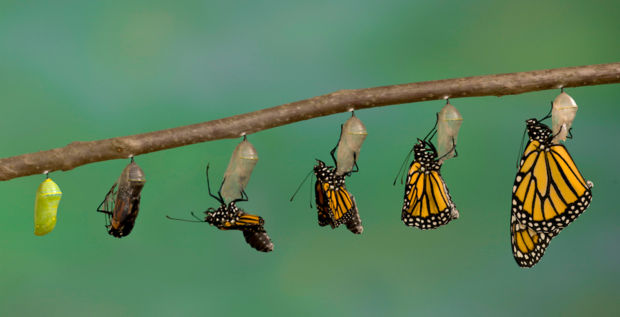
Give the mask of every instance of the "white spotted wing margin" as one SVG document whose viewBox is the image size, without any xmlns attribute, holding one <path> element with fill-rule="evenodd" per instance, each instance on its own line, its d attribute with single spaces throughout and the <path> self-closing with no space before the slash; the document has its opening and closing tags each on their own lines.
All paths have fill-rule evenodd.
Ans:
<svg viewBox="0 0 620 317">
<path fill-rule="evenodd" d="M 408 226 L 415 227 L 423 230 L 434 229 L 446 224 L 452 220 L 458 218 L 459 214 L 453 202 L 448 189 L 440 173 L 439 168 L 430 169 L 429 166 L 423 166 L 420 162 L 414 161 L 410 167 L 405 188 L 404 202 L 402 210 L 401 220 Z"/>
<path fill-rule="evenodd" d="M 518 220 L 514 212 L 511 215 L 510 227 L 512 251 L 515 260 L 520 267 L 530 268 L 531 267 L 538 263 L 544 254 L 552 238 L 556 236 L 559 232 L 551 233 L 538 232 L 524 224 L 518 221 Z"/>
</svg>

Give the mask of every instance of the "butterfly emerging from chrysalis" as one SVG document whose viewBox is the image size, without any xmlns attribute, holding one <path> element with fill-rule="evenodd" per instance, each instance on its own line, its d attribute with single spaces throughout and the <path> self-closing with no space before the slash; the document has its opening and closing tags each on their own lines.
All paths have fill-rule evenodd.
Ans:
<svg viewBox="0 0 620 317">
<path fill-rule="evenodd" d="M 129 235 L 133 228 L 139 212 L 141 193 L 146 181 L 144 172 L 134 161 L 133 156 L 130 162 L 123 170 L 118 180 L 114 183 L 102 202 L 96 210 L 107 215 L 107 222 L 106 227 L 110 235 L 119 238 Z"/>
<path fill-rule="evenodd" d="M 205 218 L 201 219 L 192 213 L 198 222 L 205 222 L 221 230 L 237 230 L 242 231 L 244 237 L 247 243 L 256 250 L 263 252 L 268 252 L 272 251 L 274 246 L 269 236 L 264 228 L 264 221 L 262 217 L 255 215 L 249 214 L 235 205 L 240 201 L 247 201 L 247 195 L 243 191 L 240 197 L 233 200 L 227 204 L 223 198 L 220 189 L 217 196 L 211 192 L 209 177 L 208 173 L 209 167 L 207 164 L 206 172 L 207 184 L 209 195 L 215 199 L 221 205 L 217 208 L 208 208 L 205 212 Z M 169 217 L 169 219 L 178 220 L 184 220 Z"/>
<path fill-rule="evenodd" d="M 317 165 L 314 166 L 314 172 L 316 177 L 315 190 L 315 201 L 317 205 L 318 217 L 318 222 L 319 226 L 325 226 L 330 225 L 333 229 L 344 223 L 348 230 L 356 234 L 362 234 L 363 228 L 354 196 L 347 191 L 345 184 L 345 175 L 337 175 L 333 166 L 326 166 L 324 162 L 317 160 Z"/>
<path fill-rule="evenodd" d="M 520 267 L 532 267 L 540 260 L 552 238 L 556 236 L 567 226 L 586 210 L 592 199 L 592 183 L 584 179 L 564 145 L 558 143 L 556 136 L 548 126 L 540 122 L 550 117 L 548 115 L 541 120 L 533 119 L 526 120 L 527 132 L 529 139 L 520 161 L 512 192 L 512 202 L 510 227 L 513 256 Z"/>
<path fill-rule="evenodd" d="M 217 200 L 220 204 L 219 209 L 210 208 L 205 212 L 206 216 L 205 221 L 221 230 L 241 230 L 245 239 L 248 244 L 255 249 L 262 252 L 268 252 L 273 251 L 274 246 L 264 227 L 264 220 L 260 216 L 249 214 L 236 206 L 236 202 L 241 201 L 247 201 L 248 199 L 242 185 L 240 197 L 233 200 L 227 205 L 220 191 L 217 197 L 211 193 L 208 172 L 209 165 L 207 168 L 207 180 L 209 195 Z M 222 187 L 225 187 L 226 179 L 224 179 Z"/>
<path fill-rule="evenodd" d="M 353 114 L 341 127 L 341 133 L 337 145 L 331 150 L 330 154 L 336 165 L 335 167 L 326 165 L 323 161 L 317 159 L 317 163 L 312 170 L 316 177 L 315 188 L 315 201 L 317 205 L 318 219 L 319 226 L 325 226 L 329 225 L 334 229 L 343 224 L 354 234 L 361 234 L 363 230 L 362 223 L 354 196 L 346 189 L 345 178 L 358 171 L 357 160 L 363 142 L 367 135 L 367 130 L 361 121 Z"/>
<path fill-rule="evenodd" d="M 455 140 L 462 118 L 453 106 L 447 103 L 442 112 L 438 113 L 436 124 L 423 139 L 419 139 L 413 147 L 414 158 L 409 167 L 405 184 L 404 201 L 401 215 L 401 219 L 405 225 L 418 228 L 424 230 L 437 228 L 459 217 L 459 213 L 453 202 L 446 184 L 441 175 L 440 170 L 444 159 L 457 156 Z M 449 110 L 451 120 L 458 121 L 458 126 L 453 126 L 447 131 L 439 131 L 442 133 L 440 141 L 449 140 L 451 147 L 443 146 L 441 157 L 431 140 L 437 132 L 438 123 L 441 128 L 445 117 L 445 109 Z"/>
</svg>

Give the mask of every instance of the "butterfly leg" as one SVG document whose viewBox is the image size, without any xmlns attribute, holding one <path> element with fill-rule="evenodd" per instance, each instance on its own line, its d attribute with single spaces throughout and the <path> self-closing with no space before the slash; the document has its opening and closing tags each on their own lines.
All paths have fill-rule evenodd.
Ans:
<svg viewBox="0 0 620 317">
<path fill-rule="evenodd" d="M 250 200 L 249 199 L 247 194 L 244 189 L 243 191 L 242 189 L 241 194 L 241 198 L 235 200 L 232 202 L 246 201 Z"/>
<path fill-rule="evenodd" d="M 339 138 L 339 139 L 336 145 L 330 152 L 330 154 L 334 162 L 335 166 L 339 165 L 337 163 L 337 162 L 336 158 L 334 154 L 336 150 L 337 149 L 339 144 L 342 137 L 343 126 L 341 123 L 341 132 Z"/>
<path fill-rule="evenodd" d="M 220 192 L 218 190 L 218 196 L 216 196 L 211 192 L 209 176 L 208 172 L 209 170 L 209 164 L 207 164 L 206 171 L 206 176 L 208 189 L 209 195 L 215 199 L 222 204 L 223 204 L 223 199 L 221 196 Z"/>
</svg>

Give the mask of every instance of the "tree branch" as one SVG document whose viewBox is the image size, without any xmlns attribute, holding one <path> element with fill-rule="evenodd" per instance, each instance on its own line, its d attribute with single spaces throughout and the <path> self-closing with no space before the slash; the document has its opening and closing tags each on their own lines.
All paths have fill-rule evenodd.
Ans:
<svg viewBox="0 0 620 317">
<path fill-rule="evenodd" d="M 0 159 L 0 181 L 8 180 L 19 177 L 59 170 L 67 171 L 79 166 L 95 162 L 123 158 L 203 142 L 227 138 L 233 138 L 271 128 L 317 117 L 358 109 L 449 98 L 484 96 L 499 96 L 566 87 L 573 87 L 616 83 L 620 83 L 620 62 L 615 63 L 504 74 L 458 78 L 361 89 L 344 90 L 253 112 L 181 127 L 128 136 L 85 142 L 73 142 L 64 147 Z"/>
</svg>

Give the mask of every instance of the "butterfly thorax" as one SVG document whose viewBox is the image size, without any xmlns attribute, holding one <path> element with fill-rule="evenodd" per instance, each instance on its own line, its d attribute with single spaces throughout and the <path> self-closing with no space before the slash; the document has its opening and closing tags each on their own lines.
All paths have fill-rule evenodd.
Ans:
<svg viewBox="0 0 620 317">
<path fill-rule="evenodd" d="M 553 134 L 551 129 L 545 125 L 541 123 L 536 119 L 527 119 L 526 122 L 528 134 L 530 141 L 537 141 L 541 143 L 541 150 L 543 150 L 547 147 L 551 145 L 551 142 Z"/>
<path fill-rule="evenodd" d="M 206 216 L 205 221 L 210 224 L 219 228 L 231 219 L 231 215 L 226 205 L 222 204 L 219 208 L 215 209 L 214 208 L 210 208 L 205 212 Z"/>
<path fill-rule="evenodd" d="M 343 187 L 345 183 L 345 179 L 344 175 L 340 176 L 335 173 L 334 167 L 330 166 L 326 166 L 324 162 L 317 160 L 318 164 L 314 166 L 314 173 L 318 181 L 322 183 L 328 183 L 330 186 L 330 188 L 339 187 Z"/>
<path fill-rule="evenodd" d="M 419 140 L 417 144 L 414 145 L 414 155 L 415 161 L 421 163 L 420 171 L 423 172 L 428 173 L 431 171 L 438 171 L 441 166 L 441 162 L 437 158 L 437 153 L 435 148 L 430 142 Z"/>
</svg>

